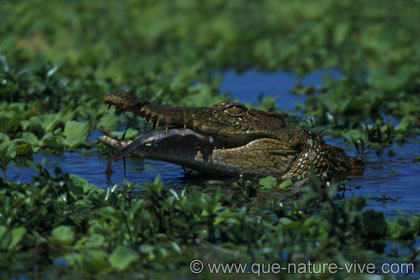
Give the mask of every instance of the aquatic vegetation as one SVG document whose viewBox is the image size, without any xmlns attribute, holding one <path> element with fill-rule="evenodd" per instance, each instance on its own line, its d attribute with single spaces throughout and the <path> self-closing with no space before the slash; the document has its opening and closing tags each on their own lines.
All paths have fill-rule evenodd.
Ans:
<svg viewBox="0 0 420 280">
<path fill-rule="evenodd" d="M 333 184 L 326 190 L 315 176 L 299 186 L 300 191 L 293 195 L 278 190 L 274 179 L 257 182 L 239 180 L 230 187 L 221 182 L 212 182 L 212 187 L 203 192 L 194 187 L 182 190 L 166 189 L 159 177 L 145 186 L 145 191 L 139 192 L 134 191 L 135 184 L 127 182 L 121 187 L 113 186 L 103 190 L 78 177 L 63 173 L 58 168 L 53 175 L 38 165 L 39 173 L 30 185 L 2 182 L 0 193 L 1 241 L 0 248 L 3 252 L 1 262 L 2 270 L 17 273 L 22 269 L 22 262 L 30 260 L 25 268 L 31 270 L 60 258 L 67 264 L 59 270 L 86 275 L 116 273 L 124 269 L 127 274 L 141 268 L 146 275 L 152 275 L 178 266 L 180 275 L 188 275 L 188 267 L 181 264 L 198 257 L 208 261 L 230 261 L 255 262 L 269 259 L 284 264 L 290 261 L 327 261 L 340 256 L 342 262 L 351 262 L 356 258 L 359 262 L 370 261 L 374 258 L 383 257 L 396 262 L 418 257 L 413 240 L 419 234 L 420 216 L 416 215 L 392 221 L 386 221 L 382 212 L 365 209 L 366 202 L 364 198 L 353 196 L 339 202 L 334 199 L 337 184 Z M 412 251 L 412 255 L 398 255 L 384 251 L 384 240 L 403 241 Z M 44 273 L 54 274 L 58 268 L 51 268 Z M 218 250 L 226 250 L 227 254 L 217 254 Z"/>
<path fill-rule="evenodd" d="M 209 106 L 230 100 L 229 92 L 218 93 L 224 70 L 289 71 L 300 76 L 315 70 L 333 67 L 341 72 L 340 78 L 324 77 L 321 85 L 296 85 L 292 93 L 306 97 L 293 114 L 278 109 L 274 98 L 260 96 L 258 108 L 282 113 L 286 120 L 331 138 L 340 138 L 359 156 L 369 161 L 371 154 L 388 155 L 400 160 L 393 147 L 417 142 L 420 131 L 420 31 L 418 27 L 420 5 L 418 1 L 303 0 L 295 1 L 144 1 L 61 1 L 4 1 L 0 6 L 0 185 L 0 277 L 58 277 L 66 273 L 71 277 L 118 277 L 157 278 L 190 277 L 189 264 L 195 258 L 208 263 L 299 263 L 336 264 L 397 262 L 419 264 L 420 215 L 413 208 L 403 214 L 371 209 L 368 204 L 374 200 L 387 206 L 400 199 L 378 190 L 374 198 L 349 195 L 353 188 L 364 189 L 364 184 L 330 182 L 328 187 L 314 175 L 303 181 L 278 181 L 272 177 L 226 181 L 212 180 L 173 188 L 159 179 L 140 186 L 133 182 L 107 186 L 94 186 L 84 179 L 57 169 L 53 172 L 42 163 L 35 163 L 33 156 L 69 152 L 108 155 L 92 136 L 99 131 L 118 137 L 131 137 L 149 130 L 148 123 L 129 115 L 117 115 L 106 110 L 103 101 L 104 94 L 114 90 L 127 90 L 144 100 L 155 103 L 180 106 Z M 12 165 L 29 166 L 38 172 L 31 182 L 21 183 L 5 175 Z M 281 273 L 282 278 L 351 279 L 373 275 L 331 274 L 302 275 Z M 419 164 L 417 144 L 404 164 Z M 412 276 L 403 274 L 381 274 L 382 279 Z M 212 277 L 207 270 L 201 277 Z M 254 274 L 243 274 L 251 279 Z"/>
</svg>

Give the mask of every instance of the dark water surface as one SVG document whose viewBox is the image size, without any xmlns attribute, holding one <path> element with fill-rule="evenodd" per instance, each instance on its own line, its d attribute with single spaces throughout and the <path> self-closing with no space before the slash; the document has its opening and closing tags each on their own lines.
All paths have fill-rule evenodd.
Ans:
<svg viewBox="0 0 420 280">
<path fill-rule="evenodd" d="M 223 81 L 220 88 L 221 92 L 228 91 L 233 98 L 237 98 L 241 102 L 248 102 L 257 105 L 258 103 L 258 95 L 262 93 L 264 97 L 271 97 L 275 98 L 278 108 L 290 111 L 295 108 L 295 103 L 304 103 L 304 96 L 298 96 L 291 94 L 291 89 L 298 83 L 304 86 L 311 85 L 316 87 L 322 85 L 322 76 L 330 76 L 336 79 L 340 77 L 341 73 L 336 69 L 332 68 L 332 69 L 317 71 L 300 78 L 290 73 L 278 71 L 279 72 L 257 72 L 253 70 L 250 70 L 242 74 L 238 74 L 233 71 L 226 72 L 223 76 Z"/>
<path fill-rule="evenodd" d="M 373 199 L 368 199 L 368 206 L 383 211 L 389 215 L 399 210 L 411 212 L 420 212 L 420 162 L 413 162 L 413 158 L 420 155 L 420 138 L 413 139 L 413 143 L 408 143 L 402 146 L 394 146 L 386 150 L 379 156 L 374 153 L 366 155 L 363 159 L 367 168 L 364 176 L 350 179 L 345 185 L 350 188 L 343 193 L 344 196 L 357 195 L 379 197 L 383 194 L 387 197 L 395 197 L 396 201 L 383 202 Z M 221 86 L 221 91 L 229 91 L 232 97 L 237 98 L 242 102 L 248 102 L 256 104 L 258 95 L 262 92 L 265 97 L 271 96 L 275 97 L 279 108 L 286 110 L 293 110 L 295 102 L 304 102 L 304 97 L 292 95 L 290 91 L 298 81 L 304 85 L 320 85 L 322 76 L 326 74 L 338 79 L 340 72 L 333 69 L 314 73 L 299 79 L 295 76 L 283 72 L 267 73 L 258 73 L 252 70 L 240 75 L 230 71 L 225 73 L 223 82 Z M 89 155 L 83 155 L 75 153 L 66 153 L 56 156 L 46 156 L 39 154 L 34 156 L 35 162 L 40 162 L 45 156 L 46 160 L 46 167 L 53 172 L 54 167 L 58 166 L 65 172 L 77 175 L 102 188 L 118 183 L 122 183 L 124 176 L 122 161 L 114 162 L 112 166 L 113 172 L 111 179 L 106 179 L 105 170 L 109 159 L 98 156 L 95 152 Z M 154 179 L 159 173 L 167 186 L 181 186 L 184 181 L 184 170 L 179 166 L 159 161 L 132 159 L 126 158 L 126 178 L 131 182 L 136 182 L 140 184 Z M 7 171 L 8 178 L 13 181 L 30 182 L 32 177 L 38 173 L 30 168 L 23 168 L 12 166 Z M 355 156 L 355 150 L 343 143 L 343 139 L 324 139 L 329 143 L 343 147 L 348 154 Z M 95 140 L 102 134 L 96 130 L 90 137 Z M 394 152 L 393 156 L 389 156 L 389 150 Z"/>
</svg>

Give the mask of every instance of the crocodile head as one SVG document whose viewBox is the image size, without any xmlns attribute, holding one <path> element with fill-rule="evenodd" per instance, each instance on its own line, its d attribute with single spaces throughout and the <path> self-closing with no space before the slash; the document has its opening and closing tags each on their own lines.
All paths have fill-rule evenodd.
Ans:
<svg viewBox="0 0 420 280">
<path fill-rule="evenodd" d="M 157 131 L 142 136 L 132 142 L 113 139 L 108 136 L 103 136 L 100 140 L 107 145 L 120 151 L 115 158 L 119 158 L 133 153 L 145 158 L 156 159 L 171 162 L 192 168 L 206 173 L 224 175 L 240 174 L 251 175 L 272 175 L 286 177 L 306 174 L 312 170 L 319 174 L 330 170 L 335 173 L 346 174 L 361 174 L 364 165 L 358 160 L 348 156 L 339 148 L 325 144 L 321 137 L 315 133 L 303 130 L 293 125 L 287 124 L 280 114 L 272 112 L 267 112 L 247 107 L 239 103 L 221 103 L 212 107 L 170 107 L 138 101 L 132 94 L 125 92 L 109 93 L 105 98 L 105 104 L 116 106 L 116 113 L 128 111 L 151 122 L 154 127 L 160 124 L 164 127 L 164 131 Z"/>
</svg>

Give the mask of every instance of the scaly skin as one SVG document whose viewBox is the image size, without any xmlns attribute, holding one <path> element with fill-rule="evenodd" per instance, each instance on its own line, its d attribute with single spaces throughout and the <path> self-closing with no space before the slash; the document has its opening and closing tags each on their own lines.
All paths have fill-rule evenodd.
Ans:
<svg viewBox="0 0 420 280">
<path fill-rule="evenodd" d="M 108 136 L 101 136 L 100 141 L 111 148 L 120 151 L 116 159 L 123 157 L 130 153 L 145 158 L 166 161 L 192 168 L 201 172 L 218 175 L 233 175 L 242 174 L 246 176 L 261 175 L 271 175 L 285 178 L 301 175 L 305 176 L 312 170 L 317 174 L 325 174 L 327 171 L 339 176 L 354 175 L 362 175 L 364 167 L 360 160 L 346 155 L 341 148 L 326 144 L 319 135 L 286 123 L 280 114 L 254 109 L 250 109 L 240 103 L 223 103 L 210 107 L 170 107 L 138 101 L 132 94 L 126 92 L 110 93 L 105 98 L 105 103 L 116 107 L 116 113 L 129 111 L 151 122 L 155 125 L 162 124 L 165 130 L 152 133 L 141 137 L 134 141 L 127 141 L 114 139 Z"/>
</svg>

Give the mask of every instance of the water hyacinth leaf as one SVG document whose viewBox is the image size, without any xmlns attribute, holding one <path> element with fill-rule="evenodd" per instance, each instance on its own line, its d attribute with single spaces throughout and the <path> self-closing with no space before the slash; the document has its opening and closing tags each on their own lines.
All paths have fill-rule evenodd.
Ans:
<svg viewBox="0 0 420 280">
<path fill-rule="evenodd" d="M 19 118 L 16 112 L 0 112 L 0 133 L 6 133 L 19 127 Z"/>
<path fill-rule="evenodd" d="M 6 142 L 10 141 L 10 137 L 6 134 L 2 133 L 0 133 L 0 143 Z"/>
<path fill-rule="evenodd" d="M 289 179 L 282 181 L 279 185 L 279 189 L 287 189 L 292 187 L 293 186 L 293 182 Z"/>
<path fill-rule="evenodd" d="M 46 133 L 42 139 L 41 138 L 40 145 L 41 147 L 45 147 L 53 149 L 61 149 L 63 145 L 64 141 L 64 140 L 62 137 L 54 135 L 51 133 Z"/>
<path fill-rule="evenodd" d="M 341 23 L 343 24 L 339 24 L 335 27 L 334 34 L 334 43 L 338 45 L 342 44 L 347 36 L 350 30 L 350 24 L 346 23 Z"/>
<path fill-rule="evenodd" d="M 25 120 L 21 122 L 21 123 L 23 130 L 42 132 L 42 133 L 46 131 L 45 130 L 41 118 L 37 116 L 38 117 L 32 117 L 28 120 Z"/>
<path fill-rule="evenodd" d="M 7 226 L 1 225 L 0 228 L 0 249 L 11 250 L 13 250 L 20 242 L 26 233 L 26 228 L 22 227 L 15 228 L 11 230 L 6 227 Z"/>
<path fill-rule="evenodd" d="M 74 234 L 73 230 L 70 226 L 66 226 L 62 225 L 57 227 L 52 230 L 51 242 L 56 245 L 66 246 L 72 244 L 74 240 Z"/>
<path fill-rule="evenodd" d="M 100 119 L 97 125 L 97 127 L 98 129 L 107 131 L 109 130 L 113 130 L 117 129 L 118 121 L 119 120 L 115 115 L 111 114 L 106 114 Z M 132 134 L 128 135 L 126 136 L 132 136 Z"/>
<path fill-rule="evenodd" d="M 116 248 L 115 249 L 110 256 L 109 260 L 112 267 L 120 271 L 125 269 L 132 263 L 136 261 L 139 257 L 137 253 L 133 250 L 125 246 L 121 245 Z"/>
<path fill-rule="evenodd" d="M 1 143 L 0 146 L 0 154 L 1 154 L 4 161 L 13 159 L 16 155 L 16 143 L 12 141 L 6 141 L 8 142 Z"/>
<path fill-rule="evenodd" d="M 146 254 L 148 259 L 150 260 L 154 260 L 155 258 L 155 251 L 156 247 L 148 244 L 142 244 L 139 249 L 141 253 Z"/>
<path fill-rule="evenodd" d="M 62 123 L 55 114 L 45 114 L 43 115 L 31 117 L 27 122 L 26 120 L 22 122 L 23 129 L 26 130 L 41 132 L 45 133 L 47 132 L 51 132 L 61 123 Z"/>
<path fill-rule="evenodd" d="M 67 121 L 65 125 L 64 132 L 65 133 L 63 133 L 66 138 L 71 137 L 75 137 L 75 136 L 83 138 L 87 138 L 87 137 L 89 133 L 89 123 L 87 122 L 81 122 L 71 121 Z"/>
<path fill-rule="evenodd" d="M 97 248 L 101 247 L 104 243 L 105 242 L 105 238 L 103 235 L 94 233 L 94 234 L 87 236 L 89 237 L 84 237 L 82 238 L 78 241 L 77 242 L 74 247 L 75 249 L 90 248 Z"/>
<path fill-rule="evenodd" d="M 403 118 L 395 128 L 396 131 L 407 131 L 407 130 L 410 126 L 412 123 L 412 122 L 409 117 L 404 117 L 406 118 Z"/>
<path fill-rule="evenodd" d="M 23 227 L 17 227 L 19 228 L 14 228 L 11 232 L 11 241 L 9 244 L 8 249 L 11 250 L 20 243 L 20 242 L 26 233 L 26 229 Z"/>
<path fill-rule="evenodd" d="M 261 178 L 259 181 L 259 185 L 260 185 L 265 188 L 272 188 L 276 186 L 277 184 L 277 179 L 271 176 L 266 176 L 268 177 Z"/>
<path fill-rule="evenodd" d="M 39 141 L 36 135 L 30 132 L 26 132 L 22 133 L 22 139 L 34 146 L 39 144 Z"/>
<path fill-rule="evenodd" d="M 105 241 L 105 237 L 103 235 L 99 234 L 94 234 L 90 236 L 89 237 L 87 243 L 86 241 L 86 246 L 95 247 L 99 247 L 103 245 Z"/>
<path fill-rule="evenodd" d="M 125 139 L 129 139 L 137 136 L 138 134 L 139 136 L 139 131 L 135 129 L 129 128 L 124 132 L 118 131 L 114 131 L 110 133 L 111 136 L 116 138 L 121 139 L 124 133 L 125 133 Z"/>
<path fill-rule="evenodd" d="M 214 222 L 216 225 L 223 222 L 230 224 L 240 225 L 241 222 L 240 221 L 241 217 L 238 214 L 238 213 L 230 211 L 230 209 L 225 209 L 222 213 L 218 214 Z"/>
<path fill-rule="evenodd" d="M 3 225 L 0 225 L 0 249 L 4 249 L 8 248 L 8 244 L 9 244 L 11 238 L 10 237 L 10 233 L 7 227 Z"/>
<path fill-rule="evenodd" d="M 81 255 L 80 257 L 83 270 L 87 272 L 95 272 L 102 271 L 105 269 L 109 268 L 108 254 L 104 251 L 99 249 L 85 249 L 81 251 Z"/>
<path fill-rule="evenodd" d="M 391 221 L 387 221 L 388 225 L 388 229 L 392 237 L 398 239 L 402 238 L 404 239 L 411 238 L 414 232 L 410 230 L 410 224 L 407 220 L 399 219 L 397 220 Z"/>
<path fill-rule="evenodd" d="M 362 134 L 359 130 L 355 129 L 349 129 L 351 130 L 343 131 L 342 133 L 342 137 L 349 141 L 361 139 L 362 138 Z"/>
<path fill-rule="evenodd" d="M 16 144 L 15 150 L 16 156 L 29 156 L 33 154 L 34 152 L 34 151 L 31 145 L 27 143 Z"/>
<path fill-rule="evenodd" d="M 14 142 L 8 141 L 7 142 L 1 143 L 0 146 L 0 167 L 3 172 L 3 178 L 6 182 L 7 180 L 6 173 L 7 167 L 13 160 L 15 158 L 16 154 L 16 145 Z"/>
<path fill-rule="evenodd" d="M 68 136 L 65 140 L 65 144 L 70 148 L 76 148 L 85 144 L 86 144 L 86 137 L 84 136 L 76 136 L 72 135 L 74 136 Z"/>
<path fill-rule="evenodd" d="M 53 132 L 59 125 L 63 123 L 63 121 L 60 117 L 56 116 L 48 116 L 47 122 L 46 120 L 44 123 L 44 127 L 46 132 Z"/>
<path fill-rule="evenodd" d="M 79 195 L 83 195 L 84 190 L 86 192 L 88 192 L 89 190 L 93 190 L 97 187 L 95 185 L 91 184 L 85 179 L 73 174 L 71 174 L 70 177 L 71 183 L 72 181 L 72 185 L 71 189 L 73 193 Z"/>
</svg>

